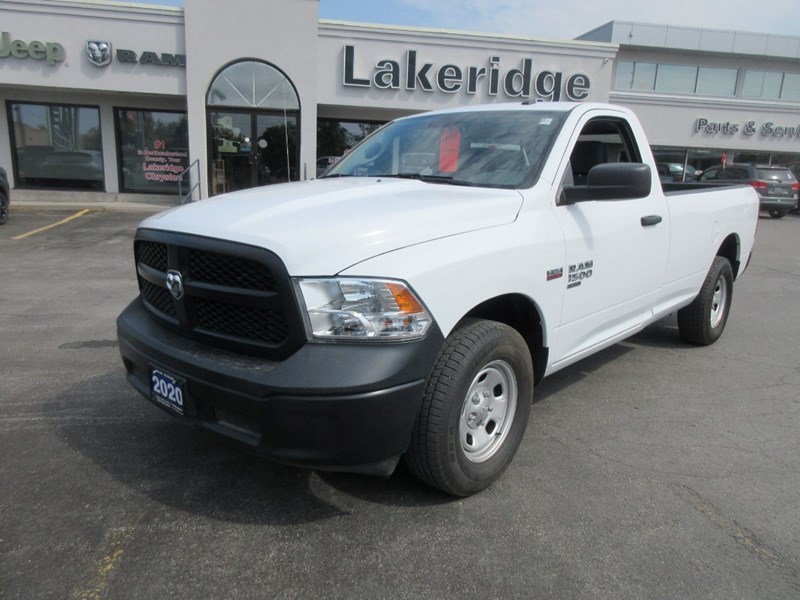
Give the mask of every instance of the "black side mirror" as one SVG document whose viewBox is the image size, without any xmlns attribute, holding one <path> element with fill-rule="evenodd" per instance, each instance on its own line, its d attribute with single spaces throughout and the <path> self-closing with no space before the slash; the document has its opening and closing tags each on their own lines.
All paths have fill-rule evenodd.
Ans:
<svg viewBox="0 0 800 600">
<path fill-rule="evenodd" d="M 586 186 L 564 186 L 562 194 L 562 204 L 572 204 L 585 201 L 607 201 L 636 199 L 646 197 L 651 193 L 652 177 L 650 166 L 642 163 L 606 163 L 592 167 L 588 174 Z"/>
</svg>

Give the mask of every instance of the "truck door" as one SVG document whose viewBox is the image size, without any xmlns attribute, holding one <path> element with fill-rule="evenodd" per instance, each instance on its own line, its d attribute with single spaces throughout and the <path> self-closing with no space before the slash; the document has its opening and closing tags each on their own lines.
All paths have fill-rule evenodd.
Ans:
<svg viewBox="0 0 800 600">
<path fill-rule="evenodd" d="M 669 217 L 665 199 L 658 180 L 654 176 L 650 196 L 641 199 L 588 201 L 566 205 L 559 202 L 561 187 L 556 195 L 555 213 L 565 238 L 564 295 L 561 324 L 553 366 L 572 362 L 600 346 L 633 330 L 652 316 L 652 308 L 665 272 L 669 247 Z M 592 118 L 590 112 L 577 129 L 578 133 L 571 142 L 568 162 L 564 165 L 562 185 L 584 186 L 589 171 L 594 165 L 610 162 L 642 162 L 641 155 L 627 119 L 607 117 Z"/>
</svg>

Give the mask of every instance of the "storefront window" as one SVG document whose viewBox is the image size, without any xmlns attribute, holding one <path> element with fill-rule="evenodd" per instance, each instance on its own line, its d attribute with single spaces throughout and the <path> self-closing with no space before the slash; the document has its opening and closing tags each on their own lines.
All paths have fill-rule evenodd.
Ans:
<svg viewBox="0 0 800 600">
<path fill-rule="evenodd" d="M 691 181 L 695 179 L 696 172 L 695 168 L 687 163 L 687 153 L 686 149 L 679 148 L 657 147 L 651 147 L 659 175 L 662 181 L 671 181 L 676 182 Z"/>
<path fill-rule="evenodd" d="M 177 194 L 179 181 L 182 173 L 189 165 L 187 115 L 183 112 L 177 112 L 116 109 L 116 124 L 118 135 L 121 191 L 126 192 Z"/>
<path fill-rule="evenodd" d="M 663 92 L 689 94 L 695 93 L 698 68 L 691 66 L 673 65 L 659 64 L 656 79 L 656 91 Z"/>
<path fill-rule="evenodd" d="M 784 166 L 789 165 L 800 165 L 800 153 L 773 153 L 771 157 L 771 164 Z"/>
<path fill-rule="evenodd" d="M 781 98 L 785 100 L 792 100 L 796 101 L 800 100 L 800 74 L 786 73 L 784 76 Z"/>
<path fill-rule="evenodd" d="M 655 63 L 632 62 L 623 61 L 618 64 L 616 78 L 616 89 L 628 89 L 644 91 L 653 91 L 655 87 L 655 81 L 657 66 Z"/>
<path fill-rule="evenodd" d="M 778 99 L 780 95 L 783 77 L 783 73 L 777 72 L 770 72 L 758 70 L 748 70 L 745 75 L 744 85 L 742 93 L 744 97 L 748 97 Z"/>
<path fill-rule="evenodd" d="M 22 103 L 8 103 L 8 110 L 11 127 L 16 181 L 20 187 L 66 189 L 104 190 L 104 176 L 99 109 L 95 107 Z"/>
<path fill-rule="evenodd" d="M 722 164 L 723 154 L 727 157 L 730 163 L 730 156 L 722 149 L 689 149 L 687 155 L 687 164 L 695 169 L 695 174 L 698 175 L 703 171 L 709 167 Z"/>
<path fill-rule="evenodd" d="M 738 70 L 734 69 L 699 67 L 697 80 L 696 93 L 703 95 L 726 96 L 735 96 Z"/>
<path fill-rule="evenodd" d="M 731 69 L 622 61 L 617 64 L 615 88 L 622 90 L 655 91 L 671 93 L 694 94 L 717 96 L 735 96 L 738 73 L 738 69 Z"/>
<path fill-rule="evenodd" d="M 733 162 L 741 163 L 760 164 L 769 164 L 771 156 L 769 152 L 738 151 L 734 153 Z"/>
</svg>

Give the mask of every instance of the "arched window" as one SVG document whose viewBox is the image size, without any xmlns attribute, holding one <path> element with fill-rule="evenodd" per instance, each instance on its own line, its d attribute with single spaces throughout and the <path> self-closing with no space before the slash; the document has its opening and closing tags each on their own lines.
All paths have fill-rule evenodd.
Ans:
<svg viewBox="0 0 800 600">
<path fill-rule="evenodd" d="M 285 75 L 277 69 L 265 63 L 251 60 L 231 64 L 218 74 L 210 86 L 206 102 L 210 106 L 238 107 L 268 110 L 299 110 L 300 104 L 295 88 Z"/>
</svg>

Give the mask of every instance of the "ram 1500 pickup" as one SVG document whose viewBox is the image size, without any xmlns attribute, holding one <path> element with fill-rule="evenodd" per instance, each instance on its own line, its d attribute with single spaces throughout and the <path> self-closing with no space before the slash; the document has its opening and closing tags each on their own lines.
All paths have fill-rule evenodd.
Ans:
<svg viewBox="0 0 800 600">
<path fill-rule="evenodd" d="M 223 436 L 276 461 L 313 468 L 390 475 L 402 457 L 420 479 L 450 494 L 465 496 L 485 488 L 505 470 L 519 446 L 528 421 L 535 382 L 621 340 L 676 310 L 680 335 L 690 344 L 709 345 L 718 339 L 728 320 L 734 282 L 746 268 L 754 242 L 759 205 L 753 188 L 660 183 L 647 140 L 634 113 L 619 107 L 597 104 L 522 104 L 451 109 L 399 119 L 373 133 L 318 179 L 241 191 L 170 210 L 142 221 L 135 235 L 134 254 L 140 294 L 118 318 L 118 338 L 128 380 L 136 389 L 176 418 Z"/>
</svg>

